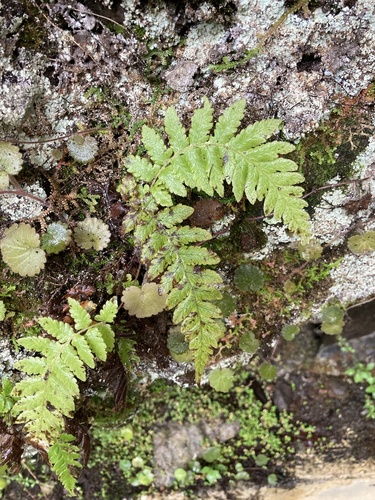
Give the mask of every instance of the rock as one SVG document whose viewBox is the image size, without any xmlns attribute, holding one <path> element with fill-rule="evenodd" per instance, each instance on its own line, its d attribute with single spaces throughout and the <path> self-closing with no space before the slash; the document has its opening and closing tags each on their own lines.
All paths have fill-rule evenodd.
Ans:
<svg viewBox="0 0 375 500">
<path fill-rule="evenodd" d="M 167 487 L 172 485 L 174 481 L 174 471 L 179 467 L 183 468 L 190 461 L 201 456 L 205 450 L 203 443 L 208 440 L 211 444 L 215 441 L 222 442 L 226 441 L 236 436 L 240 428 L 239 423 L 235 422 L 229 423 L 218 421 L 213 422 L 201 421 L 196 424 L 187 424 L 169 423 L 158 428 L 155 433 L 153 441 L 154 447 L 154 464 L 155 484 L 159 487 Z"/>
</svg>

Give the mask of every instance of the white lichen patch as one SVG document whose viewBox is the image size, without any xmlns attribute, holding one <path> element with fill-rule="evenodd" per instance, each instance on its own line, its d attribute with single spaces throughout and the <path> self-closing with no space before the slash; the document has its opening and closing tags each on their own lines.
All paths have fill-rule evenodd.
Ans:
<svg viewBox="0 0 375 500">
<path fill-rule="evenodd" d="M 350 216 L 343 206 L 350 198 L 342 192 L 340 188 L 339 188 L 325 194 L 322 201 L 315 210 L 312 222 L 312 230 L 314 235 L 321 243 L 335 246 L 343 242 L 349 229 L 355 218 L 354 214 Z"/>
<path fill-rule="evenodd" d="M 0 196 L 0 210 L 5 217 L 12 221 L 17 221 L 26 218 L 31 218 L 39 216 L 44 208 L 43 204 L 38 201 L 28 197 L 24 196 L 9 194 L 4 194 Z M 29 186 L 24 186 L 23 189 L 27 192 L 43 200 L 45 200 L 47 196 L 45 192 L 38 182 L 36 182 Z"/>
<path fill-rule="evenodd" d="M 361 300 L 375 295 L 375 253 L 366 255 L 357 255 L 351 254 L 345 256 L 339 267 L 331 271 L 331 276 L 334 281 L 334 285 L 329 289 L 327 299 L 336 298 L 342 303 L 348 305 L 357 302 Z"/>
</svg>

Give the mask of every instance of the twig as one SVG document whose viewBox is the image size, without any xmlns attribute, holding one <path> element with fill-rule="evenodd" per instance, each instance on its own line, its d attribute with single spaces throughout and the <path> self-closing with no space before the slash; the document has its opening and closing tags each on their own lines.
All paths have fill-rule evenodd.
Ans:
<svg viewBox="0 0 375 500">
<path fill-rule="evenodd" d="M 69 134 L 50 139 L 49 139 L 30 141 L 15 139 L 7 137 L 3 138 L 0 138 L 0 141 L 5 142 L 7 142 L 19 144 L 41 144 L 46 143 L 53 142 L 66 139 L 75 135 L 83 135 L 96 132 L 103 131 L 108 131 L 111 129 L 105 128 L 95 128 L 93 129 L 89 129 L 81 131 L 73 132 Z"/>
</svg>

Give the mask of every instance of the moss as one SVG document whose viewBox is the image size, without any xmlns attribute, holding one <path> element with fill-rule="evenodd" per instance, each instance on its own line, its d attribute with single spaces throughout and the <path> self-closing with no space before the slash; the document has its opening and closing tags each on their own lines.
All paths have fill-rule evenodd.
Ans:
<svg viewBox="0 0 375 500">
<path fill-rule="evenodd" d="M 264 405 L 258 400 L 250 386 L 251 374 L 245 371 L 235 376 L 235 387 L 227 393 L 218 393 L 207 386 L 185 388 L 158 380 L 142 393 L 142 398 L 126 415 L 93 422 L 93 448 L 88 467 L 98 469 L 102 478 L 102 498 L 120 498 L 118 487 L 124 497 L 134 496 L 135 491 L 131 484 L 136 482 L 140 472 L 151 470 L 153 463 L 153 435 L 157 427 L 168 422 L 187 423 L 195 423 L 217 419 L 239 423 L 240 430 L 237 436 L 221 444 L 214 444 L 217 456 L 209 466 L 215 471 L 219 471 L 223 481 L 235 480 L 240 465 L 245 470 L 254 471 L 257 457 L 261 453 L 268 457 L 267 465 L 255 474 L 251 472 L 251 479 L 265 484 L 269 473 L 283 474 L 276 464 L 291 459 L 295 451 L 296 438 L 308 439 L 312 429 L 293 420 L 293 416 L 284 412 L 280 414 L 270 401 Z M 183 488 L 187 487 L 190 494 L 194 495 L 194 489 L 205 484 L 202 468 L 206 465 L 204 458 L 194 460 L 190 484 L 179 484 Z M 151 492 L 156 490 L 151 482 L 137 487 L 137 493 Z"/>
<path fill-rule="evenodd" d="M 353 162 L 366 147 L 369 139 L 368 131 L 372 129 L 372 120 L 369 106 L 374 100 L 374 84 L 370 84 L 360 95 L 353 98 L 346 97 L 341 99 L 328 120 L 322 122 L 316 131 L 309 133 L 297 146 L 295 152 L 290 156 L 298 165 L 305 178 L 305 188 L 306 194 L 326 185 L 333 177 L 339 176 L 341 180 L 349 180 L 353 173 Z M 307 199 L 310 206 L 318 203 L 320 199 L 320 193 L 315 193 Z"/>
<path fill-rule="evenodd" d="M 46 19 L 43 16 L 40 9 L 30 1 L 24 0 L 23 2 L 26 16 L 18 32 L 17 46 L 32 50 L 38 51 L 48 37 L 48 27 Z"/>
</svg>

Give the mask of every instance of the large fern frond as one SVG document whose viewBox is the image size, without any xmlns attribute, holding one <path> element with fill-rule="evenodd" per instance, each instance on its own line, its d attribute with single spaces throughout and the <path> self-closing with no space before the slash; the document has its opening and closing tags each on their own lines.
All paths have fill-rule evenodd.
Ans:
<svg viewBox="0 0 375 500">
<path fill-rule="evenodd" d="M 212 302 L 221 296 L 216 287 L 221 280 L 219 274 L 205 267 L 214 265 L 219 261 L 217 256 L 200 245 L 211 238 L 210 232 L 180 224 L 192 214 L 192 209 L 183 205 L 173 206 L 172 194 L 186 198 L 189 188 L 197 189 L 211 196 L 216 192 L 219 196 L 224 196 L 224 182 L 231 184 L 237 202 L 245 196 L 250 202 L 263 201 L 265 215 L 272 214 L 278 220 L 282 220 L 293 231 L 303 234 L 309 234 L 308 214 L 304 210 L 307 204 L 302 198 L 303 189 L 298 185 L 303 179 L 294 162 L 279 156 L 293 151 L 294 145 L 279 141 L 266 142 L 280 127 L 281 121 L 274 119 L 264 120 L 248 126 L 238 133 L 239 126 L 244 115 L 245 101 L 241 99 L 226 109 L 213 127 L 213 110 L 207 98 L 202 108 L 194 111 L 188 133 L 181 123 L 173 106 L 166 111 L 164 123 L 166 136 L 166 141 L 155 131 L 144 124 L 142 131 L 142 140 L 149 159 L 131 156 L 126 159 L 127 172 L 134 176 L 132 181 L 126 176 L 120 189 L 129 206 L 129 210 L 124 219 L 124 232 L 133 232 L 135 245 L 141 249 L 142 262 L 148 267 L 148 276 L 152 279 L 159 278 L 164 290 L 169 293 L 167 304 L 174 311 L 173 322 L 180 325 L 194 354 L 197 381 L 202 374 L 207 361 L 223 332 L 223 324 L 219 320 L 221 312 Z"/>
<path fill-rule="evenodd" d="M 145 124 L 142 129 L 142 138 L 146 151 L 152 162 L 137 156 L 129 156 L 126 161 L 127 170 L 140 181 L 150 183 L 156 193 L 161 190 L 183 197 L 187 195 L 186 187 L 195 188 L 211 196 L 216 192 L 222 197 L 224 193 L 224 180 L 232 185 L 237 202 L 245 195 L 251 203 L 264 200 L 265 214 L 269 215 L 272 211 L 276 219 L 281 220 L 292 230 L 303 234 L 309 232 L 308 216 L 304 209 L 308 205 L 302 198 L 302 188 L 295 186 L 304 180 L 303 176 L 297 172 L 297 163 L 279 156 L 294 151 L 294 146 L 286 142 L 276 141 L 265 143 L 280 127 L 282 121 L 275 119 L 263 120 L 250 125 L 237 134 L 240 123 L 244 115 L 245 100 L 238 101 L 224 111 L 213 130 L 213 108 L 205 97 L 203 108 L 195 110 L 188 135 L 172 106 L 165 114 L 165 129 L 169 146 L 167 146 L 159 134 Z M 164 201 L 160 198 L 157 203 L 169 207 L 172 203 L 171 197 L 166 197 Z"/>
</svg>

